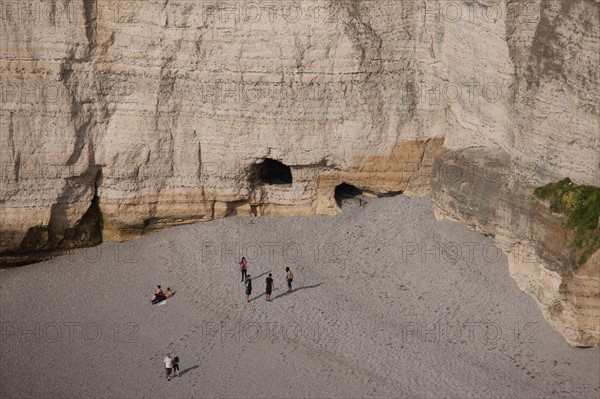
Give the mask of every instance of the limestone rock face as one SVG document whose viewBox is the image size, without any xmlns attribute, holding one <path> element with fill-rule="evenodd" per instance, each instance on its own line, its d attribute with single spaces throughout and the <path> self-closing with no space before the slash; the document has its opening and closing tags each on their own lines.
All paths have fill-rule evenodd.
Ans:
<svg viewBox="0 0 600 399">
<path fill-rule="evenodd" d="M 46 0 L 0 3 L 0 253 L 4 264 L 26 263 L 103 240 L 126 240 L 159 228 L 233 215 L 336 213 L 335 188 L 344 182 L 370 194 L 432 195 L 440 217 L 451 217 L 495 236 L 509 255 L 511 272 L 521 288 L 536 298 L 548 320 L 573 344 L 599 345 L 597 290 L 599 258 L 578 269 L 571 264 L 565 233 L 555 232 L 562 246 L 549 246 L 546 234 L 561 223 L 533 200 L 533 187 L 568 176 L 577 183 L 600 185 L 599 89 L 598 67 L 600 3 L 595 0 L 535 0 L 524 2 L 504 0 L 411 1 L 361 0 L 280 2 Z M 268 184 L 255 173 L 266 158 L 288 165 L 292 183 Z M 511 248 L 526 238 L 534 244 L 533 265 L 511 256 Z"/>
<path fill-rule="evenodd" d="M 565 227 L 566 223 L 564 216 L 550 212 L 548 206 L 532 197 L 531 188 L 519 183 L 512 182 L 500 168 L 489 169 L 489 165 L 508 165 L 506 153 L 477 149 L 467 149 L 459 151 L 445 150 L 435 159 L 434 171 L 441 171 L 432 178 L 432 195 L 436 216 L 465 222 L 476 230 L 494 237 L 497 245 L 507 255 L 510 273 L 521 289 L 529 294 L 536 300 L 548 322 L 563 335 L 570 344 L 582 346 L 596 346 L 600 340 L 600 251 L 596 252 L 584 265 L 578 265 L 570 246 L 574 233 Z M 483 247 L 473 250 L 490 251 Z M 493 249 L 490 254 L 483 254 L 494 258 Z"/>
</svg>

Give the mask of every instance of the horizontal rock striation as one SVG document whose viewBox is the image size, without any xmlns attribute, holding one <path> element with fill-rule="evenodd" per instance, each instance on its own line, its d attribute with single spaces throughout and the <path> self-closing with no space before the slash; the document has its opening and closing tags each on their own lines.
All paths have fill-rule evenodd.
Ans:
<svg viewBox="0 0 600 399">
<path fill-rule="evenodd" d="M 570 344 L 581 346 L 597 346 L 600 338 L 600 263 L 598 250 L 584 265 L 579 265 L 571 244 L 575 232 L 566 227 L 566 217 L 551 211 L 548 205 L 531 196 L 531 188 L 510 179 L 511 175 L 496 167 L 490 169 L 489 165 L 507 165 L 507 154 L 476 149 L 458 151 L 445 151 L 436 159 L 434 170 L 446 171 L 446 179 L 441 172 L 432 179 L 432 196 L 436 217 L 453 219 L 466 223 L 474 229 L 494 238 L 498 246 L 507 255 L 510 273 L 522 290 L 528 293 L 536 300 L 548 322 L 563 335 Z M 486 256 L 493 259 L 496 255 L 492 252 Z M 600 235 L 600 224 L 596 230 Z"/>
<path fill-rule="evenodd" d="M 600 186 L 599 94 L 597 59 L 599 47 L 598 0 L 476 1 L 339 1 L 257 2 L 179 1 L 44 0 L 34 2 L 0 2 L 0 263 L 11 265 L 36 261 L 79 247 L 129 239 L 163 227 L 236 215 L 298 215 L 337 212 L 336 187 L 344 183 L 370 195 L 432 195 L 439 217 L 452 217 L 497 238 L 509 256 L 511 272 L 521 288 L 536 298 L 549 322 L 574 345 L 600 345 L 597 256 L 576 269 L 567 244 L 569 236 L 561 220 L 533 199 L 533 188 L 569 176 L 574 182 Z M 291 181 L 265 182 L 255 170 L 268 160 L 281 162 L 291 175 Z M 534 250 L 529 263 L 512 254 L 511 247 L 529 239 Z"/>
</svg>

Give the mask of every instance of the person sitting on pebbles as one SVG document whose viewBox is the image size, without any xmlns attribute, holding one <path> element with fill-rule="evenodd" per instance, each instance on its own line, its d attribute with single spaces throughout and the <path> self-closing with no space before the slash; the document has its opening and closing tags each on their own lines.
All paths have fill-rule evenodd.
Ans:
<svg viewBox="0 0 600 399">
<path fill-rule="evenodd" d="M 173 297 L 173 293 L 169 287 L 168 287 L 165 294 L 165 297 L 168 299 L 172 297 Z"/>
<path fill-rule="evenodd" d="M 165 294 L 164 294 L 160 285 L 158 285 L 152 298 L 151 301 L 152 304 L 156 304 L 166 299 Z"/>
</svg>

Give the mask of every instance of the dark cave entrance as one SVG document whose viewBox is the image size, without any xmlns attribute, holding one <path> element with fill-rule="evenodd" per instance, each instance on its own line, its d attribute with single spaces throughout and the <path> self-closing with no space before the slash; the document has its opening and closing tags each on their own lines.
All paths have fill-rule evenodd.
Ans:
<svg viewBox="0 0 600 399">
<path fill-rule="evenodd" d="M 285 165 L 281 162 L 266 157 L 261 163 L 253 165 L 250 174 L 251 181 L 258 185 L 262 184 L 275 185 L 292 184 L 293 180 L 290 166 Z"/>
<path fill-rule="evenodd" d="M 353 199 L 358 196 L 362 195 L 362 191 L 356 187 L 344 182 L 335 187 L 334 197 L 336 202 L 339 207 L 341 207 L 344 200 Z"/>
</svg>

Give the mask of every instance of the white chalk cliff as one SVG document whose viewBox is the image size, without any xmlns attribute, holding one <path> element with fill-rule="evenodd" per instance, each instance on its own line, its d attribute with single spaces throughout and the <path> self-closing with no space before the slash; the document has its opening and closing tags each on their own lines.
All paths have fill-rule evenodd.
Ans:
<svg viewBox="0 0 600 399">
<path fill-rule="evenodd" d="M 0 3 L 0 263 L 14 264 L 38 260 L 77 247 L 129 239 L 159 228 L 233 215 L 299 215 L 338 212 L 334 188 L 344 182 L 371 194 L 431 195 L 439 217 L 454 218 L 494 237 L 509 259 L 510 271 L 520 288 L 535 298 L 546 318 L 572 345 L 600 345 L 600 260 L 598 254 L 579 267 L 569 253 L 564 219 L 533 198 L 533 188 L 567 177 L 580 184 L 600 186 L 599 88 L 600 4 L 599 0 L 321 1 L 174 1 L 46 0 Z M 279 160 L 281 168 L 260 168 Z"/>
</svg>

